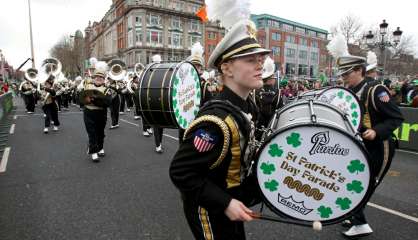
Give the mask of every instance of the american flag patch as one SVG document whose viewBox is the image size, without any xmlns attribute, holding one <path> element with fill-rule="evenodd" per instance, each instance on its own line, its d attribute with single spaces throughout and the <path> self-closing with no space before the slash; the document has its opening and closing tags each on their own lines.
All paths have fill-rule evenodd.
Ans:
<svg viewBox="0 0 418 240">
<path fill-rule="evenodd" d="M 212 149 L 215 145 L 217 141 L 217 140 L 216 136 L 213 136 L 202 129 L 199 129 L 199 130 L 195 132 L 194 143 L 194 145 L 198 152 L 206 152 Z"/>
<path fill-rule="evenodd" d="M 390 98 L 387 92 L 385 91 L 381 92 L 378 96 L 379 100 L 386 103 L 389 102 Z"/>
</svg>

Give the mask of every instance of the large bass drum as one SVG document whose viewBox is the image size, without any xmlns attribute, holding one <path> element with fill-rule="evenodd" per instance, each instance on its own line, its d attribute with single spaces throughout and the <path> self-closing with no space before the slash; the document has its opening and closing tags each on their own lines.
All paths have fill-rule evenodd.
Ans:
<svg viewBox="0 0 418 240">
<path fill-rule="evenodd" d="M 181 128 L 186 129 L 194 119 L 198 112 L 200 105 L 201 96 L 199 76 L 197 71 L 192 64 L 184 61 L 179 63 L 167 63 L 161 64 L 155 63 L 148 66 L 142 73 L 139 85 L 139 106 L 142 113 L 143 121 L 148 125 L 153 125 L 165 128 Z"/>
<path fill-rule="evenodd" d="M 323 102 L 327 104 L 330 104 L 336 107 L 342 111 L 346 114 L 349 121 L 353 128 L 357 130 L 360 128 L 362 120 L 362 111 L 360 106 L 360 102 L 357 96 L 350 90 L 346 88 L 337 86 L 335 87 L 330 87 L 317 90 L 313 90 L 305 92 L 298 96 L 298 99 L 315 99 Z"/>
<path fill-rule="evenodd" d="M 325 225 L 339 222 L 349 217 L 367 203 L 373 184 L 368 155 L 344 114 L 338 108 L 317 100 L 300 100 L 284 107 L 274 117 L 270 123 L 273 132 L 267 137 L 258 152 L 256 166 L 256 174 L 259 188 L 266 204 L 271 210 L 280 215 L 307 222 L 320 221 Z"/>
</svg>

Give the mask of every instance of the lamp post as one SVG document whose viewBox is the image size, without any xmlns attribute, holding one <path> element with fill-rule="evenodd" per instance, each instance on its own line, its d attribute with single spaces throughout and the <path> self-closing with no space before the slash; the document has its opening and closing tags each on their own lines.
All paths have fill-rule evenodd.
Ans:
<svg viewBox="0 0 418 240">
<path fill-rule="evenodd" d="M 34 53 L 33 40 L 32 27 L 31 10 L 30 0 L 28 0 L 29 12 L 29 19 L 30 35 L 31 50 L 32 62 L 32 68 L 35 68 L 35 62 Z"/>
<path fill-rule="evenodd" d="M 376 37 L 371 30 L 365 35 L 363 37 L 363 43 L 362 45 L 369 49 L 372 49 L 379 48 L 380 52 L 379 62 L 378 64 L 380 68 L 384 71 L 386 59 L 385 54 L 385 50 L 390 47 L 396 48 L 395 47 L 399 44 L 402 34 L 402 32 L 399 27 L 391 34 L 393 34 L 393 38 L 394 39 L 390 40 L 385 37 L 388 33 L 387 34 L 388 26 L 389 24 L 384 19 L 383 21 L 379 26 L 379 33 Z"/>
</svg>

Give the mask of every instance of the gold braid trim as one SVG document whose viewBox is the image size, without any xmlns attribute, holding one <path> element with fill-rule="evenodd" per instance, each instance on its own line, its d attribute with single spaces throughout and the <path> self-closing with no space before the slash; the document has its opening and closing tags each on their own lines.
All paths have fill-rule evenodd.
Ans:
<svg viewBox="0 0 418 240">
<path fill-rule="evenodd" d="M 221 129 L 223 133 L 224 139 L 222 150 L 220 155 L 216 161 L 215 163 L 210 166 L 210 169 L 214 169 L 216 167 L 222 162 L 226 155 L 227 155 L 230 141 L 230 133 L 227 124 L 220 118 L 216 116 L 212 115 L 205 115 L 203 116 L 198 118 L 194 120 L 186 130 L 183 136 L 183 139 L 185 139 L 188 133 L 196 126 L 201 123 L 206 122 L 210 122 L 216 124 Z"/>
<path fill-rule="evenodd" d="M 232 135 L 232 139 L 231 150 L 232 158 L 228 169 L 226 183 L 227 181 L 227 188 L 230 188 L 238 186 L 241 184 L 240 172 L 241 170 L 241 152 L 240 139 L 240 135 L 238 127 L 233 119 L 231 115 L 229 115 L 225 120 L 226 123 L 229 127 L 231 131 Z"/>
</svg>

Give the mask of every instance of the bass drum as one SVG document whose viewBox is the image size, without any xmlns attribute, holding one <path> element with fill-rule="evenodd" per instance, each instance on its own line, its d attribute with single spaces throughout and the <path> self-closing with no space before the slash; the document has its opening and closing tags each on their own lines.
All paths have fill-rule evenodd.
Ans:
<svg viewBox="0 0 418 240">
<path fill-rule="evenodd" d="M 144 124 L 158 126 L 164 128 L 179 128 L 186 129 L 194 119 L 198 112 L 200 105 L 201 96 L 199 76 L 197 71 L 192 64 L 184 61 L 179 63 L 167 63 L 161 64 L 155 63 L 148 66 L 142 73 L 138 89 L 139 95 L 139 104 L 143 119 Z"/>
<path fill-rule="evenodd" d="M 336 108 L 316 100 L 301 100 L 287 106 L 277 113 L 271 124 L 273 133 L 268 136 L 258 152 L 256 163 L 256 173 L 258 185 L 267 206 L 274 212 L 279 215 L 308 222 L 321 221 L 324 225 L 337 223 L 349 217 L 366 204 L 371 192 L 373 184 L 368 155 L 363 145 L 355 136 L 342 112 Z"/>
</svg>

